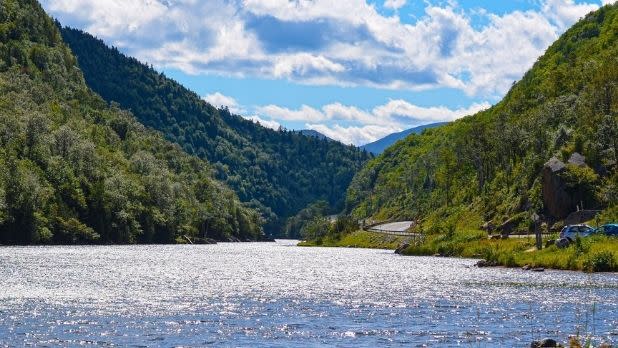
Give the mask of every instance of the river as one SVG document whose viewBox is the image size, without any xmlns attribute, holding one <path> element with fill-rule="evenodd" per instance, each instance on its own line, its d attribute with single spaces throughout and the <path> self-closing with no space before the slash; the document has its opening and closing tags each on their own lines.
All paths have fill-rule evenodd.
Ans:
<svg viewBox="0 0 618 348">
<path fill-rule="evenodd" d="M 618 275 L 552 271 L 537 273 L 515 269 L 473 267 L 475 260 L 422 257 L 402 257 L 385 250 L 297 248 L 292 240 L 273 243 L 226 243 L 215 245 L 50 247 L 0 247 L 0 346 L 46 345 L 83 346 L 210 346 L 293 347 L 333 346 L 347 347 L 402 346 L 527 347 L 532 340 L 547 337 L 563 339 L 578 332 L 593 335 L 596 341 L 618 343 Z"/>
</svg>

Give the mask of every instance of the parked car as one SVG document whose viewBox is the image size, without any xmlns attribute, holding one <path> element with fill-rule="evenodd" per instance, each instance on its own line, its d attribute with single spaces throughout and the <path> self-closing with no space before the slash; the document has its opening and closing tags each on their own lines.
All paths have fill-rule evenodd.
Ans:
<svg viewBox="0 0 618 348">
<path fill-rule="evenodd" d="M 599 233 L 604 234 L 608 236 L 618 236 L 618 224 L 607 224 L 600 227 L 595 230 L 595 233 Z"/>
<path fill-rule="evenodd" d="M 562 239 L 567 239 L 571 242 L 575 240 L 577 236 L 584 237 L 591 235 L 595 230 L 591 227 L 587 225 L 583 224 L 577 225 L 571 225 L 564 227 L 560 233 L 559 238 Z"/>
</svg>

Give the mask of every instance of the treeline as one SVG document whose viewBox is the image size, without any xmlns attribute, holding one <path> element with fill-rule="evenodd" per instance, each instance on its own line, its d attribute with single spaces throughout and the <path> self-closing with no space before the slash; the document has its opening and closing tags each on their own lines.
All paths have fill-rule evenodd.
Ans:
<svg viewBox="0 0 618 348">
<path fill-rule="evenodd" d="M 212 168 L 204 161 L 184 153 L 180 147 L 165 140 L 136 121 L 132 115 L 115 105 L 111 107 L 87 87 L 75 58 L 63 41 L 55 23 L 46 15 L 36 0 L 3 0 L 0 4 L 0 169 L 0 244 L 89 243 L 165 243 L 182 242 L 184 236 L 226 240 L 231 237 L 255 240 L 263 237 L 260 218 L 257 212 L 242 205 L 234 193 L 212 178 Z"/>
<path fill-rule="evenodd" d="M 209 160 L 213 165 L 217 177 L 233 188 L 243 202 L 247 202 L 253 207 L 258 208 L 269 223 L 268 232 L 277 232 L 281 230 L 286 217 L 294 215 L 309 204 L 321 200 L 328 202 L 330 211 L 339 211 L 343 209 L 345 192 L 353 176 L 370 157 L 368 153 L 351 146 L 290 131 L 276 131 L 263 127 L 230 112 L 226 109 L 218 109 L 207 103 L 194 93 L 150 67 L 120 53 L 117 49 L 108 47 L 101 41 L 84 32 L 68 28 L 62 28 L 62 35 L 76 55 L 88 84 L 106 100 L 117 102 L 123 107 L 131 110 L 141 123 L 161 131 L 170 140 L 180 145 L 187 152 Z"/>
<path fill-rule="evenodd" d="M 554 217 L 545 209 L 542 192 L 544 164 L 554 156 L 565 162 L 576 152 L 585 156 L 586 166 L 567 165 L 565 171 L 560 174 L 567 191 L 578 191 L 586 208 L 607 209 L 606 214 L 615 214 L 618 200 L 618 177 L 616 164 L 618 157 L 618 5 L 610 5 L 588 15 L 556 41 L 518 83 L 514 85 L 502 101 L 490 109 L 441 127 L 412 136 L 390 148 L 381 156 L 373 160 L 356 175 L 347 193 L 347 210 L 359 218 L 373 216 L 378 218 L 423 219 L 427 229 L 439 230 L 446 225 L 460 224 L 477 228 L 485 222 L 498 225 L 519 214 L 524 224 L 530 224 L 530 214 L 536 212 L 550 222 L 563 217 Z"/>
</svg>

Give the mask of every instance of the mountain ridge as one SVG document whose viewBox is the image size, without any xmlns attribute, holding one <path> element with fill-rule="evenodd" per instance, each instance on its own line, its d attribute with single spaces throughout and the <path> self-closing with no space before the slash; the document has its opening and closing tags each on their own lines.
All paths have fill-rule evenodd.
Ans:
<svg viewBox="0 0 618 348">
<path fill-rule="evenodd" d="M 176 145 L 164 140 L 162 136 L 138 123 L 130 113 L 115 106 L 110 106 L 86 85 L 74 55 L 64 42 L 56 25 L 37 2 L 32 0 L 16 1 L 0 1 L 0 165 L 4 170 L 0 171 L 0 244 L 97 244 L 168 243 L 186 242 L 186 238 L 226 240 L 234 239 L 255 240 L 263 237 L 260 218 L 257 212 L 242 205 L 233 191 L 212 178 L 212 168 L 207 162 L 186 154 Z"/>
<path fill-rule="evenodd" d="M 618 111 L 618 5 L 607 5 L 583 18 L 556 41 L 499 103 L 489 109 L 417 135 L 412 135 L 399 142 L 371 161 L 355 176 L 348 190 L 346 203 L 347 211 L 359 218 L 422 220 L 422 229 L 432 232 L 446 231 L 452 228 L 477 229 L 481 226 L 503 226 L 528 232 L 532 225 L 531 217 L 535 212 L 550 227 L 565 217 L 552 215 L 547 208 L 552 199 L 546 192 L 559 192 L 570 197 L 581 196 L 584 206 L 603 210 L 615 219 L 618 215 L 616 211 L 618 179 L 616 172 Z M 566 162 L 575 152 L 585 156 L 584 166 L 567 165 L 565 171 L 546 177 L 542 175 L 546 163 L 554 157 Z M 577 210 L 574 203 L 568 209 Z"/>
<path fill-rule="evenodd" d="M 360 146 L 360 148 L 365 150 L 375 155 L 378 155 L 385 151 L 386 149 L 396 143 L 396 142 L 405 138 L 411 134 L 418 134 L 425 130 L 441 126 L 448 123 L 446 122 L 438 122 L 436 123 L 432 123 L 410 128 L 400 132 L 392 133 L 382 138 L 370 143 Z"/>
<path fill-rule="evenodd" d="M 64 27 L 60 29 L 63 37 L 75 54 L 89 85 L 106 100 L 118 102 L 121 106 L 132 111 L 140 122 L 161 132 L 170 140 L 182 146 L 185 151 L 210 161 L 218 178 L 233 188 L 242 201 L 259 210 L 268 222 L 267 228 L 275 233 L 280 230 L 287 218 L 313 202 L 323 200 L 328 202 L 332 211 L 341 211 L 344 206 L 345 191 L 355 173 L 371 157 L 355 147 L 303 135 L 293 131 L 277 131 L 260 126 L 251 121 L 230 113 L 227 108 L 217 109 L 183 86 L 135 59 L 124 55 L 114 48 L 110 48 L 100 40 L 82 31 Z"/>
</svg>

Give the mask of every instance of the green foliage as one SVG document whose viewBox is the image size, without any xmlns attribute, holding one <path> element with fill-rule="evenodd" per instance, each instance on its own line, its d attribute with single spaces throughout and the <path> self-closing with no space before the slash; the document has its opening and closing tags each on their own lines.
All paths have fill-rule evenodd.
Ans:
<svg viewBox="0 0 618 348">
<path fill-rule="evenodd" d="M 618 266 L 616 259 L 614 255 L 611 251 L 605 250 L 591 255 L 586 259 L 584 263 L 584 267 L 587 271 L 594 272 L 608 272 L 616 270 Z"/>
<path fill-rule="evenodd" d="M 451 123 L 402 140 L 368 163 L 354 178 L 347 192 L 346 210 L 358 219 L 367 217 L 423 220 L 423 230 L 433 232 L 443 229 L 445 219 L 459 227 L 478 228 L 485 220 L 498 225 L 521 212 L 545 214 L 542 199 L 542 167 L 552 156 L 569 157 L 575 150 L 586 156 L 587 167 L 582 168 L 570 165 L 564 174 L 569 191 L 584 198 L 586 208 L 605 209 L 616 205 L 617 201 L 618 107 L 618 5 L 609 5 L 587 16 L 556 41 L 518 83 L 514 85 L 502 101 L 489 109 Z M 470 224 L 461 226 L 465 219 Z"/>
<path fill-rule="evenodd" d="M 288 218 L 284 227 L 283 232 L 285 236 L 292 239 L 302 237 L 301 232 L 305 227 L 309 223 L 313 220 L 318 217 L 323 217 L 327 214 L 328 210 L 328 203 L 325 201 L 318 201 L 311 204 L 297 213 L 295 216 Z"/>
<path fill-rule="evenodd" d="M 0 169 L 0 240 L 0 244 L 95 243 L 171 243 L 183 235 L 206 237 L 225 240 L 232 236 L 243 239 L 262 238 L 261 221 L 257 212 L 242 205 L 234 193 L 213 179 L 211 167 L 204 161 L 186 154 L 180 148 L 137 122 L 131 114 L 114 106 L 110 107 L 87 87 L 70 51 L 62 42 L 57 27 L 34 0 L 0 2 Z"/>
<path fill-rule="evenodd" d="M 77 56 L 88 85 L 106 100 L 118 102 L 122 107 L 132 110 L 138 120 L 147 126 L 160 130 L 166 138 L 178 144 L 187 152 L 209 160 L 213 165 L 216 177 L 226 182 L 239 196 L 241 200 L 260 210 L 269 223 L 269 232 L 276 232 L 283 227 L 286 218 L 295 214 L 308 205 L 319 200 L 327 201 L 333 211 L 342 211 L 345 192 L 353 176 L 371 155 L 354 147 L 285 130 L 275 131 L 256 124 L 239 116 L 231 114 L 227 108 L 218 109 L 202 100 L 199 96 L 133 58 L 129 58 L 86 33 L 68 28 L 61 28 L 62 35 Z M 298 227 L 292 227 L 293 231 L 289 235 L 297 235 Z"/>
</svg>

